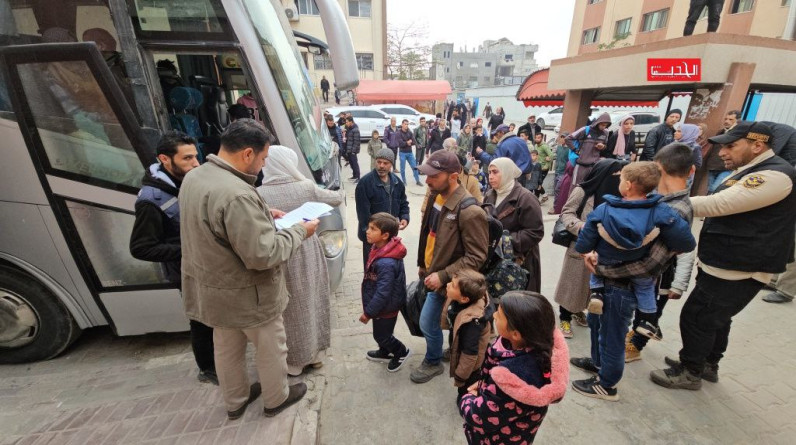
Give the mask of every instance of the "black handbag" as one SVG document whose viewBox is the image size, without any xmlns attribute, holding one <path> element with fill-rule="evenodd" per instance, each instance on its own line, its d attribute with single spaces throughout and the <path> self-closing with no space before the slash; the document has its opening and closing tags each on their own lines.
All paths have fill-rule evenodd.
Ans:
<svg viewBox="0 0 796 445">
<path fill-rule="evenodd" d="M 554 226 L 552 236 L 552 242 L 557 245 L 565 247 L 569 247 L 569 246 L 577 237 L 567 230 L 565 225 L 560 216 L 559 217 Z"/>
</svg>

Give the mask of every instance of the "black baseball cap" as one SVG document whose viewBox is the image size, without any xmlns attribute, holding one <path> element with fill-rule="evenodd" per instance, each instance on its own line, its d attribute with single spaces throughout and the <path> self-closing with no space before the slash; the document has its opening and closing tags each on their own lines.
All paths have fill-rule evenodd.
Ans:
<svg viewBox="0 0 796 445">
<path fill-rule="evenodd" d="M 772 145 L 774 136 L 771 128 L 765 124 L 758 122 L 740 121 L 735 127 L 723 134 L 712 137 L 708 139 L 712 143 L 724 145 L 731 143 L 743 138 L 746 139 L 763 142 L 770 146 Z"/>
<path fill-rule="evenodd" d="M 455 153 L 445 150 L 438 150 L 430 155 L 423 164 L 418 167 L 418 170 L 425 175 L 435 175 L 442 172 L 453 173 L 461 173 L 462 167 L 458 157 Z"/>
</svg>

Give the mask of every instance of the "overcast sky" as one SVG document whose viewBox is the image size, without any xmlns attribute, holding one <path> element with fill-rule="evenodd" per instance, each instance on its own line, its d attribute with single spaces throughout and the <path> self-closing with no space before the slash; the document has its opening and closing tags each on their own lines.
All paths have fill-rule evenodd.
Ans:
<svg viewBox="0 0 796 445">
<path fill-rule="evenodd" d="M 476 48 L 485 40 L 496 40 L 505 36 L 515 44 L 531 43 L 539 45 L 539 49 L 535 57 L 539 66 L 549 66 L 550 60 L 565 57 L 567 49 L 575 0 L 489 0 L 485 1 L 465 0 L 387 0 L 387 18 L 388 26 L 405 26 L 415 21 L 428 30 L 428 41 L 430 45 L 442 42 L 452 42 L 457 52 L 466 45 L 469 52 Z"/>
</svg>

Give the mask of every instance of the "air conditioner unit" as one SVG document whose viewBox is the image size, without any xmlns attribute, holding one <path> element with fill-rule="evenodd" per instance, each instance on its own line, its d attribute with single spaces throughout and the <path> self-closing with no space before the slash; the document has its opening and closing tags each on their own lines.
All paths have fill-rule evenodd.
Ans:
<svg viewBox="0 0 796 445">
<path fill-rule="evenodd" d="M 299 13 L 296 7 L 292 5 L 290 5 L 285 8 L 285 13 L 289 21 L 294 22 L 298 22 L 300 18 Z"/>
</svg>

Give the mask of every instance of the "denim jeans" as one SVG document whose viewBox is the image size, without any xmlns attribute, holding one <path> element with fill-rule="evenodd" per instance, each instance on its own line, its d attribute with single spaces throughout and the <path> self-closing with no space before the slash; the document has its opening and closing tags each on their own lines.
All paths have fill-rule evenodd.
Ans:
<svg viewBox="0 0 796 445">
<path fill-rule="evenodd" d="M 629 279 L 632 284 L 633 292 L 637 301 L 637 307 L 640 312 L 650 314 L 657 312 L 656 294 L 657 292 L 657 282 L 656 278 L 650 277 L 633 277 Z M 600 288 L 604 287 L 604 278 L 591 273 L 589 285 L 591 289 Z"/>
<path fill-rule="evenodd" d="M 718 187 L 732 172 L 730 171 L 722 171 L 710 170 L 708 177 L 708 193 L 712 194 Z"/>
<path fill-rule="evenodd" d="M 603 310 L 602 315 L 589 314 L 587 318 L 590 329 L 591 341 L 591 355 L 595 366 L 599 367 L 599 378 L 602 385 L 609 388 L 615 387 L 621 380 L 624 368 L 625 350 L 625 338 L 636 308 L 636 298 L 631 289 L 614 286 L 610 281 L 606 283 Z"/>
<path fill-rule="evenodd" d="M 414 153 L 410 152 L 399 152 L 400 160 L 400 173 L 402 181 L 406 185 L 406 162 L 408 161 L 414 175 L 415 182 L 419 182 L 419 175 L 417 169 L 416 161 Z"/>
<path fill-rule="evenodd" d="M 440 318 L 446 298 L 435 292 L 428 292 L 425 302 L 420 315 L 420 327 L 426 340 L 427 348 L 425 356 L 425 360 L 430 364 L 435 365 L 441 361 L 442 355 L 444 338 L 440 323 Z"/>
</svg>

